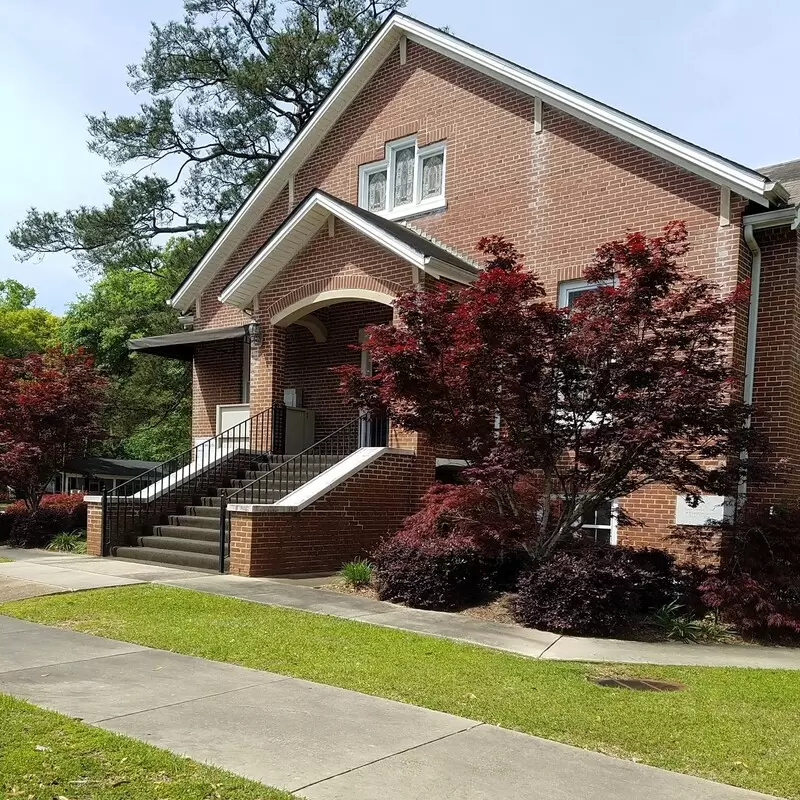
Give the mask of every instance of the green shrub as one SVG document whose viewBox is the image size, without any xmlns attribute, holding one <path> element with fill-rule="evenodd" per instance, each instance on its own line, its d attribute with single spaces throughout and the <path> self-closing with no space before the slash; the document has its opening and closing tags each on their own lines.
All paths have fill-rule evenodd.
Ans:
<svg viewBox="0 0 800 800">
<path fill-rule="evenodd" d="M 687 614 L 683 613 L 683 607 L 675 600 L 655 611 L 651 618 L 655 626 L 670 640 L 692 643 L 700 641 L 703 633 L 701 621 L 693 618 Z"/>
<path fill-rule="evenodd" d="M 344 581 L 347 585 L 357 589 L 367 587 L 371 582 L 373 569 L 371 563 L 364 559 L 358 559 L 345 563 L 342 567 L 340 574 Z"/>
<path fill-rule="evenodd" d="M 652 615 L 651 620 L 665 635 L 667 639 L 689 643 L 722 643 L 732 640 L 734 633 L 733 627 L 723 622 L 713 613 L 708 613 L 701 618 L 696 618 L 684 612 L 684 607 L 677 602 L 673 601 L 659 609 Z"/>
<path fill-rule="evenodd" d="M 81 553 L 86 553 L 86 536 L 85 531 L 76 530 L 71 532 L 63 532 L 56 534 L 46 548 L 50 551 Z"/>
<path fill-rule="evenodd" d="M 710 612 L 703 617 L 700 621 L 703 641 L 711 643 L 722 643 L 730 641 L 735 635 L 735 627 L 720 620 L 716 613 Z"/>
</svg>

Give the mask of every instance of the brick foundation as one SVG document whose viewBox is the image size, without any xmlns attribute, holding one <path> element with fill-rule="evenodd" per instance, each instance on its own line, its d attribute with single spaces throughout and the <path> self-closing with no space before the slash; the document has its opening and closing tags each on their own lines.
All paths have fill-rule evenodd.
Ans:
<svg viewBox="0 0 800 800">
<path fill-rule="evenodd" d="M 338 570 L 345 561 L 368 555 L 383 537 L 396 531 L 405 517 L 417 509 L 419 497 L 413 488 L 421 482 L 415 473 L 426 468 L 415 456 L 389 452 L 375 461 L 300 512 L 291 513 L 271 511 L 254 513 L 231 512 L 230 535 L 230 573 L 254 576 L 332 572 Z"/>
</svg>

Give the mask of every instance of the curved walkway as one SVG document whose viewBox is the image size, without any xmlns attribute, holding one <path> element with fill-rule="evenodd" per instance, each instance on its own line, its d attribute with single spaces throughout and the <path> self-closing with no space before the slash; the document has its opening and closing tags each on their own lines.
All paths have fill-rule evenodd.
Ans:
<svg viewBox="0 0 800 800">
<path fill-rule="evenodd" d="M 0 554 L 17 560 L 0 564 L 0 601 L 44 594 L 147 582 L 191 589 L 269 605 L 276 605 L 461 641 L 542 659 L 671 665 L 765 668 L 800 670 L 800 649 L 743 645 L 694 645 L 668 642 L 651 643 L 563 636 L 547 632 L 476 619 L 459 614 L 419 610 L 358 596 L 342 594 L 313 586 L 314 581 L 279 578 L 249 578 L 172 568 L 120 559 L 94 557 L 0 548 Z"/>
</svg>

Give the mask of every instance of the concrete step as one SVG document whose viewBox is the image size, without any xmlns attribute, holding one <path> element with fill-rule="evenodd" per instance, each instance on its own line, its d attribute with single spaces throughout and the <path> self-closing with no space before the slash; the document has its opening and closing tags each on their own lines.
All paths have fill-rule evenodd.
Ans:
<svg viewBox="0 0 800 800">
<path fill-rule="evenodd" d="M 214 527 L 195 527 L 167 525 L 159 525 L 153 526 L 153 531 L 152 535 L 156 537 L 164 537 L 180 539 L 210 541 L 214 542 L 218 541 L 219 535 L 219 526 L 217 522 Z"/>
<path fill-rule="evenodd" d="M 307 482 L 320 473 L 312 473 L 305 475 L 284 475 L 257 483 L 253 483 L 254 479 L 232 479 L 230 482 L 231 486 L 226 488 L 227 494 L 231 494 L 233 490 L 246 487 L 253 484 L 254 488 L 261 486 L 263 487 L 286 488 L 290 490 L 297 488 Z M 208 492 L 208 496 L 219 496 L 221 490 L 217 490 L 213 492 Z"/>
<path fill-rule="evenodd" d="M 190 515 L 170 515 L 168 518 L 168 524 L 171 526 L 185 526 L 191 528 L 206 528 L 216 530 L 219 526 L 219 522 L 218 517 L 195 515 Z"/>
<path fill-rule="evenodd" d="M 288 463 L 287 469 L 300 468 L 301 463 L 303 467 L 323 468 L 327 468 L 341 460 L 342 456 L 304 456 L 302 459 L 295 462 Z M 290 458 L 283 462 L 255 462 L 256 466 L 251 469 L 261 472 L 271 471 L 280 466 L 290 461 Z"/>
<path fill-rule="evenodd" d="M 289 494 L 291 490 L 283 490 L 285 491 L 260 489 L 254 486 L 253 489 L 228 498 L 228 503 L 233 504 L 271 504 L 281 499 Z M 217 517 L 219 514 L 219 509 L 221 501 L 220 497 L 205 497 L 202 499 L 203 505 L 206 509 L 217 508 Z"/>
<path fill-rule="evenodd" d="M 219 551 L 219 542 L 155 535 L 153 536 L 145 536 L 139 537 L 138 542 L 139 546 L 145 548 L 153 548 L 180 552 L 199 553 L 211 555 L 216 555 Z"/>
<path fill-rule="evenodd" d="M 215 519 L 218 526 L 219 522 L 219 511 L 212 508 L 204 504 L 199 505 L 189 506 L 185 507 L 186 516 L 199 517 L 204 519 L 211 518 Z"/>
<path fill-rule="evenodd" d="M 153 547 L 128 546 L 115 548 L 113 555 L 122 558 L 181 566 L 200 569 L 218 571 L 219 565 L 219 559 L 217 555 L 185 551 L 171 550 Z"/>
<path fill-rule="evenodd" d="M 245 480 L 250 481 L 263 478 L 271 474 L 276 481 L 280 476 L 303 477 L 306 481 L 330 468 L 334 464 L 323 464 L 321 465 L 302 466 L 304 467 L 290 465 L 283 469 L 271 473 L 261 470 L 246 470 L 242 476 L 234 480 Z"/>
</svg>

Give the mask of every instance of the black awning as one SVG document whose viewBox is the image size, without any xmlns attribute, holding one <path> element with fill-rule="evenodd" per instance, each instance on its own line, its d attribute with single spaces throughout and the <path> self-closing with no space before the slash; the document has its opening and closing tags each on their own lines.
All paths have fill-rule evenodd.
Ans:
<svg viewBox="0 0 800 800">
<path fill-rule="evenodd" d="M 148 353 L 164 357 L 190 361 L 193 357 L 195 346 L 199 344 L 224 340 L 244 338 L 247 333 L 247 328 L 243 326 L 235 326 L 223 328 L 213 328 L 130 340 L 127 345 L 130 350 L 137 352 Z"/>
</svg>

